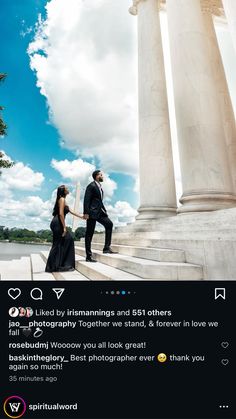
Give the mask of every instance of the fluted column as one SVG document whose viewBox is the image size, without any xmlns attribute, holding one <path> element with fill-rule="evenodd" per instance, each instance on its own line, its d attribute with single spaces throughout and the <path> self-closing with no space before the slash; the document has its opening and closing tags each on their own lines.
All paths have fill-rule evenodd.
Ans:
<svg viewBox="0 0 236 419">
<path fill-rule="evenodd" d="M 222 0 L 224 8 L 224 9 L 229 26 L 231 34 L 235 49 L 236 51 L 236 1 L 234 0 Z"/>
<path fill-rule="evenodd" d="M 149 220 L 176 214 L 176 198 L 174 173 L 170 129 L 167 98 L 166 82 L 165 77 L 161 32 L 160 26 L 158 0 L 135 0 L 133 5 L 129 10 L 131 14 L 138 14 L 138 72 L 139 94 L 139 140 L 140 182 L 140 206 L 138 210 L 139 214 L 136 220 Z"/>
<path fill-rule="evenodd" d="M 209 55 L 207 36 L 199 0 L 167 0 L 167 9 L 174 89 L 177 125 L 183 189 L 183 194 L 180 201 L 183 205 L 179 210 L 180 213 L 216 210 L 229 207 L 236 206 L 236 197 L 233 192 L 233 183 L 230 171 L 220 107 L 219 102 L 219 95 L 216 87 Z"/>
<path fill-rule="evenodd" d="M 233 180 L 234 192 L 236 192 L 236 133 L 235 118 L 232 104 L 221 55 L 215 30 L 212 13 L 214 11 L 209 4 L 209 6 L 203 4 L 202 7 L 204 21 L 209 41 L 209 51 L 216 88 L 218 90 L 220 103 L 221 112 L 226 142 L 228 156 L 230 169 Z"/>
</svg>

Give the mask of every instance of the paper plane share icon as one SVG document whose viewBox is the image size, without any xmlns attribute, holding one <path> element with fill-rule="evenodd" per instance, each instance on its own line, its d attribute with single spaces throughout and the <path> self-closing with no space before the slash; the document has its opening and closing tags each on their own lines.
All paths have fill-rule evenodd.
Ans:
<svg viewBox="0 0 236 419">
<path fill-rule="evenodd" d="M 56 295 L 58 300 L 60 299 L 65 290 L 65 288 L 53 288 L 52 290 L 54 291 Z"/>
</svg>

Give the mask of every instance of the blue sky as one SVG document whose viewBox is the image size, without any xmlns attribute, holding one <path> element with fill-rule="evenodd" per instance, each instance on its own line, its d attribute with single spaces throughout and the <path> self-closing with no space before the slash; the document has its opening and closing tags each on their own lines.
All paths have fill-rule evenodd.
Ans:
<svg viewBox="0 0 236 419">
<path fill-rule="evenodd" d="M 0 224 L 10 227 L 48 228 L 50 221 L 56 186 L 62 183 L 69 185 L 71 190 L 69 202 L 72 207 L 76 181 L 81 183 L 81 196 L 90 179 L 90 175 L 95 167 L 101 168 L 107 177 L 104 187 L 108 211 L 115 225 L 133 221 L 139 201 L 137 177 L 138 173 L 138 108 L 137 85 L 137 19 L 128 13 L 131 0 L 103 0 L 1 0 L 0 30 L 1 40 L 1 72 L 7 73 L 8 77 L 0 86 L 0 104 L 5 106 L 3 117 L 8 126 L 8 135 L 0 141 L 0 147 L 16 164 L 12 169 L 3 171 L 0 181 L 0 187 L 2 196 Z M 167 84 L 175 166 L 177 194 L 181 195 L 181 179 L 178 159 L 177 136 L 168 47 L 166 16 L 162 12 L 161 17 L 164 50 L 167 73 Z M 234 106 L 236 110 L 236 65 L 235 54 L 227 26 L 217 27 L 217 32 Z"/>
<path fill-rule="evenodd" d="M 52 167 L 51 162 L 53 158 L 59 163 L 65 160 L 71 162 L 81 157 L 85 161 L 100 167 L 102 162 L 93 151 L 82 156 L 78 151 L 80 144 L 79 140 L 72 148 L 67 142 L 67 134 L 61 133 L 56 121 L 49 115 L 51 111 L 47 97 L 41 94 L 37 84 L 36 72 L 30 66 L 30 59 L 27 49 L 36 36 L 35 26 L 41 13 L 42 19 L 46 19 L 46 0 L 1 0 L 0 29 L 1 39 L 5 39 L 1 48 L 1 72 L 7 73 L 7 79 L 1 86 L 0 95 L 1 103 L 5 108 L 3 115 L 4 119 L 8 126 L 8 135 L 1 140 L 0 147 L 14 162 L 19 162 L 33 171 L 32 176 L 36 173 L 42 173 L 44 181 L 32 188 L 20 186 L 20 188 L 14 187 L 13 182 L 8 186 L 6 203 L 10 198 L 10 207 L 16 202 L 16 206 L 21 202 L 19 209 L 24 212 L 23 200 L 29 197 L 39 197 L 46 205 L 50 217 L 50 205 L 53 201 L 52 192 L 60 183 L 75 184 L 75 175 L 66 177 L 63 172 Z M 112 181 L 108 195 L 108 204 L 111 208 L 117 201 L 126 202 L 126 214 L 128 202 L 130 206 L 130 215 L 126 218 L 129 222 L 129 216 L 133 217 L 134 211 L 138 204 L 138 196 L 134 189 L 135 181 L 135 176 L 123 172 L 116 168 L 113 173 L 112 167 L 105 171 Z M 37 210 L 35 216 L 33 211 L 25 216 L 14 217 L 14 212 L 8 211 L 7 216 L 2 213 L 0 219 L 0 224 L 11 226 L 37 228 L 38 225 L 47 227 L 47 219 L 41 219 L 40 215 Z M 87 169 L 87 175 L 83 182 L 83 189 L 89 181 L 89 176 L 93 167 Z M 117 222 L 125 221 L 125 217 L 118 219 L 114 213 Z M 16 170 L 11 176 L 17 176 Z M 126 6 L 124 11 L 128 14 Z M 61 144 L 63 139 L 64 145 Z"/>
<path fill-rule="evenodd" d="M 1 71 L 7 73 L 7 81 L 1 85 L 1 102 L 5 108 L 3 115 L 4 119 L 8 126 L 7 135 L 1 142 L 1 147 L 15 161 L 21 161 L 31 166 L 33 170 L 42 172 L 47 179 L 54 179 L 53 185 L 60 182 L 60 178 L 50 166 L 50 162 L 53 157 L 60 160 L 65 158 L 74 159 L 74 154 L 66 149 L 62 149 L 58 144 L 58 133 L 56 127 L 48 123 L 48 111 L 45 98 L 40 94 L 39 90 L 36 86 L 36 78 L 29 65 L 29 58 L 27 51 L 29 43 L 33 36 L 33 32 L 27 35 L 23 36 L 22 32 L 28 28 L 34 26 L 38 18 L 39 13 L 45 14 L 45 5 L 48 1 L 42 0 L 33 1 L 29 0 L 14 0 L 9 2 L 8 0 L 2 0 L 1 5 L 0 25 L 1 29 L 1 37 L 4 41 L 1 50 Z M 51 192 L 51 185 L 45 182 L 40 195 L 46 199 Z"/>
</svg>

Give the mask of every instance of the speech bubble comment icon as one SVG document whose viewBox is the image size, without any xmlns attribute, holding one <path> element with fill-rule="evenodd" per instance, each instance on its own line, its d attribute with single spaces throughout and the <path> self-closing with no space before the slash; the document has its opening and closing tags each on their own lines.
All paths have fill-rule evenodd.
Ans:
<svg viewBox="0 0 236 419">
<path fill-rule="evenodd" d="M 41 289 L 39 288 L 33 288 L 30 293 L 32 299 L 37 300 L 42 300 L 43 298 L 43 293 Z"/>
</svg>

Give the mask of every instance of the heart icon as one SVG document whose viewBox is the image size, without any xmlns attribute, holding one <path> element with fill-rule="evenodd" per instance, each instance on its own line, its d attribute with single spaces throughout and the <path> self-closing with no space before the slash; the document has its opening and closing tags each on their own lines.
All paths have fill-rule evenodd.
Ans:
<svg viewBox="0 0 236 419">
<path fill-rule="evenodd" d="M 229 345 L 229 343 L 227 342 L 222 342 L 221 345 L 225 350 Z"/>
<path fill-rule="evenodd" d="M 229 360 L 227 359 L 222 359 L 221 361 L 222 365 L 226 366 L 227 365 L 229 364 Z"/>
<path fill-rule="evenodd" d="M 16 300 L 21 294 L 21 290 L 18 288 L 12 288 L 8 289 L 8 294 L 12 299 Z"/>
<path fill-rule="evenodd" d="M 22 332 L 26 337 L 30 336 L 31 332 L 32 334 L 32 329 L 28 327 L 24 328 L 23 328 Z"/>
</svg>

